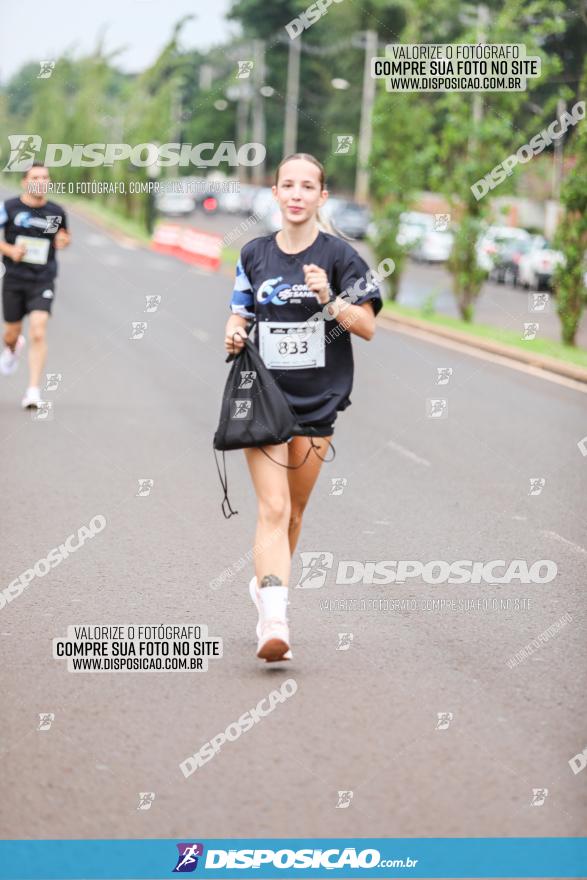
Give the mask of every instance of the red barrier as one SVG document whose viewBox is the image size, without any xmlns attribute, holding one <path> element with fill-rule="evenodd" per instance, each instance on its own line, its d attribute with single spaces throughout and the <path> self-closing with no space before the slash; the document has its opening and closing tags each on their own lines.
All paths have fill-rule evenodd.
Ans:
<svg viewBox="0 0 587 880">
<path fill-rule="evenodd" d="M 151 248 L 159 252 L 175 256 L 186 262 L 204 267 L 214 271 L 219 270 L 222 245 L 222 239 L 219 235 L 200 231 L 194 228 L 171 223 L 159 223 L 154 231 Z"/>
</svg>

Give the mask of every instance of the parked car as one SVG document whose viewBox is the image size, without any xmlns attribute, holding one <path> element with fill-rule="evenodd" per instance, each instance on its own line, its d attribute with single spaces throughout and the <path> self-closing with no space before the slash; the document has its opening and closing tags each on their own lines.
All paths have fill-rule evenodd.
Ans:
<svg viewBox="0 0 587 880">
<path fill-rule="evenodd" d="M 439 231 L 432 228 L 425 231 L 421 238 L 419 239 L 411 251 L 411 256 L 414 260 L 429 263 L 435 263 L 446 262 L 450 256 L 454 240 L 453 232 L 447 231 Z"/>
<path fill-rule="evenodd" d="M 480 267 L 489 273 L 494 267 L 496 259 L 502 250 L 508 245 L 522 241 L 530 242 L 532 236 L 525 230 L 517 227 L 497 226 L 490 226 L 479 239 L 476 246 L 477 254 L 477 262 Z"/>
<path fill-rule="evenodd" d="M 534 236 L 527 239 L 516 239 L 505 244 L 493 257 L 493 267 L 490 272 L 490 277 L 499 283 L 517 286 L 519 282 L 519 264 L 522 257 L 525 254 L 532 248 L 536 246 L 536 239 L 545 240 L 540 236 Z"/>
<path fill-rule="evenodd" d="M 338 200 L 331 209 L 329 220 L 335 230 L 344 236 L 355 239 L 364 239 L 367 235 L 369 225 L 371 221 L 371 214 L 369 208 L 365 206 L 351 201 L 342 200 Z"/>
<path fill-rule="evenodd" d="M 400 216 L 400 221 L 398 234 L 396 240 L 399 245 L 411 251 L 423 237 L 427 231 L 433 230 L 434 219 L 433 215 L 420 212 L 403 212 Z"/>
<path fill-rule="evenodd" d="M 156 194 L 155 205 L 158 213 L 167 216 L 187 216 L 194 212 L 195 208 L 195 200 L 193 196 L 184 192 L 163 192 Z"/>
<path fill-rule="evenodd" d="M 552 277 L 556 266 L 565 261 L 562 253 L 553 249 L 548 241 L 538 236 L 535 245 L 522 255 L 519 262 L 519 284 L 526 289 L 531 288 L 538 291 L 552 286 Z"/>
</svg>

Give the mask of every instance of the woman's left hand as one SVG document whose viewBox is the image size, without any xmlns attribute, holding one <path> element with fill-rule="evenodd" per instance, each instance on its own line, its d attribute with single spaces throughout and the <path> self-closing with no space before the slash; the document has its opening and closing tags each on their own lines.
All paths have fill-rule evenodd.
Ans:
<svg viewBox="0 0 587 880">
<path fill-rule="evenodd" d="M 325 304 L 330 299 L 330 288 L 326 271 L 315 264 L 304 264 L 303 268 L 305 279 L 305 283 L 308 289 L 316 293 L 318 299 L 321 304 Z"/>
</svg>

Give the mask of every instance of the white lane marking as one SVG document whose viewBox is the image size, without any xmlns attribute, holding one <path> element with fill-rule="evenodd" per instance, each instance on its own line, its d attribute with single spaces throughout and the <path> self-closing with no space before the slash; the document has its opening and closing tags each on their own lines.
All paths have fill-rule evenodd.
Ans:
<svg viewBox="0 0 587 880">
<path fill-rule="evenodd" d="M 423 458 L 392 440 L 388 440 L 387 444 L 390 448 L 402 455 L 417 463 L 428 467 L 432 465 L 428 460 Z"/>
<path fill-rule="evenodd" d="M 576 551 L 582 554 L 587 554 L 587 550 L 581 546 L 565 538 L 557 533 L 553 531 L 541 530 L 541 534 L 547 538 L 551 538 L 570 547 Z"/>
<path fill-rule="evenodd" d="M 572 389 L 587 394 L 587 383 L 581 382 L 544 369 L 538 368 L 516 360 L 480 349 L 474 347 L 474 343 L 468 344 L 437 335 L 430 331 L 421 330 L 417 328 L 392 322 L 381 321 L 379 325 L 391 331 L 396 331 L 442 347 L 448 348 L 479 359 L 495 363 Z"/>
<path fill-rule="evenodd" d="M 515 515 L 511 517 L 513 519 L 511 520 L 522 521 L 526 521 L 527 519 L 527 517 L 525 516 L 521 516 Z"/>
</svg>

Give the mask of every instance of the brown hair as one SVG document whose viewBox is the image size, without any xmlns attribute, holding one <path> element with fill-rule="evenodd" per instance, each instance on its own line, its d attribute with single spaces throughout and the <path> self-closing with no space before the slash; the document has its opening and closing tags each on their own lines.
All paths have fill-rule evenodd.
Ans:
<svg viewBox="0 0 587 880">
<path fill-rule="evenodd" d="M 326 189 L 325 172 L 324 168 L 318 159 L 311 154 L 299 152 L 287 156 L 283 158 L 277 167 L 275 174 L 275 179 L 274 183 L 277 188 L 280 173 L 282 166 L 290 160 L 299 159 L 307 161 L 319 169 L 319 174 L 320 190 Z M 318 210 L 316 214 L 318 225 L 327 232 L 334 234 L 338 234 L 327 220 L 320 217 L 320 213 Z"/>
</svg>

